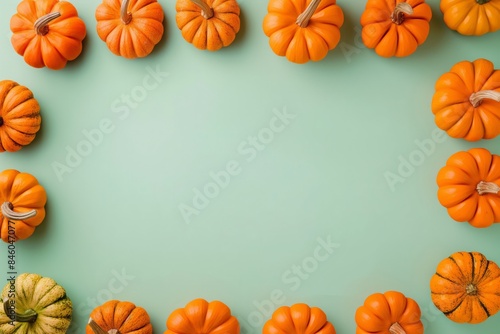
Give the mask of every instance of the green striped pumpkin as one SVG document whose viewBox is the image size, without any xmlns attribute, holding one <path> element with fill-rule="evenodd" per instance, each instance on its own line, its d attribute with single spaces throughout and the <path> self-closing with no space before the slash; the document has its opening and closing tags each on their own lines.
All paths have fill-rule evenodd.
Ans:
<svg viewBox="0 0 500 334">
<path fill-rule="evenodd" d="M 65 290 L 52 279 L 31 273 L 23 273 L 16 277 L 15 281 L 7 283 L 2 292 L 3 309 L 0 310 L 0 333 L 5 334 L 65 334 L 70 325 L 72 316 L 72 303 L 66 294 Z"/>
</svg>

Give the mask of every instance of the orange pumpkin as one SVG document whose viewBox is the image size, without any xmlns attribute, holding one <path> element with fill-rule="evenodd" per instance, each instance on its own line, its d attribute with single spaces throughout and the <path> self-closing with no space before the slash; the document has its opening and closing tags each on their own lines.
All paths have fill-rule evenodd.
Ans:
<svg viewBox="0 0 500 334">
<path fill-rule="evenodd" d="M 500 29 L 500 0 L 440 0 L 440 9 L 444 16 L 444 22 L 450 29 L 455 30 L 459 33 L 465 35 L 473 35 L 477 36 L 496 31 Z"/>
<path fill-rule="evenodd" d="M 448 214 L 455 220 L 459 222 L 467 222 L 471 225 L 478 228 L 484 228 L 490 226 L 494 223 L 500 222 L 500 156 L 496 155 L 492 155 L 489 151 L 483 148 L 470 149 L 472 150 L 458 152 L 452 155 L 447 161 L 445 166 L 438 171 L 437 182 L 439 188 L 437 193 L 439 202 L 448 209 Z"/>
<path fill-rule="evenodd" d="M 327 53 L 336 47 L 340 40 L 340 29 L 344 22 L 344 15 L 342 9 L 336 4 L 336 0 L 270 0 L 267 7 L 268 13 L 265 17 L 263 23 L 263 28 L 265 35 L 269 37 L 269 44 L 274 53 L 280 56 L 285 56 L 289 61 L 300 64 L 310 61 L 319 61 L 326 57 Z"/>
<path fill-rule="evenodd" d="M 282 306 L 275 310 L 271 318 L 265 324 L 262 331 L 262 334 L 335 334 L 336 332 L 334 326 L 328 321 L 325 313 L 319 307 L 309 307 L 308 305 L 301 303 L 290 306 Z"/>
<path fill-rule="evenodd" d="M 104 41 L 111 52 L 115 55 L 130 59 L 145 57 L 151 53 L 156 45 L 160 42 L 164 32 L 163 22 L 164 18 L 164 13 L 160 4 L 155 0 L 104 0 L 96 9 L 95 16 L 97 23 L 97 32 L 100 38 Z"/>
<path fill-rule="evenodd" d="M 27 88 L 13 81 L 8 80 L 4 80 L 0 82 L 0 152 L 14 152 L 31 143 L 39 130 L 41 124 L 40 107 L 32 92 Z"/>
<path fill-rule="evenodd" d="M 231 313 L 227 305 L 219 301 L 208 302 L 203 299 L 195 299 L 187 304 L 184 308 L 180 308 L 172 312 L 169 316 L 166 323 L 167 329 L 163 334 L 183 334 L 187 333 L 192 334 L 240 334 L 240 327 L 238 321 Z"/>
<path fill-rule="evenodd" d="M 240 29 L 240 8 L 236 0 L 177 0 L 176 5 L 176 23 L 186 41 L 193 44 L 197 48 L 203 50 L 216 51 L 224 47 L 231 45 Z"/>
<path fill-rule="evenodd" d="M 139 307 L 132 303 L 127 301 L 110 300 L 97 307 L 91 312 L 89 322 L 86 328 L 86 334 L 152 334 L 153 330 L 148 313 L 143 308 Z"/>
<path fill-rule="evenodd" d="M 405 2 L 398 0 L 368 0 L 366 7 L 362 15 L 360 20 L 362 28 L 361 36 L 364 44 L 368 48 L 374 49 L 379 56 L 386 57 L 405 57 L 414 53 L 419 45 L 423 44 L 427 39 L 430 29 L 430 21 L 432 17 L 432 12 L 430 6 L 423 0 L 409 0 Z"/>
<path fill-rule="evenodd" d="M 477 141 L 483 139 L 491 139 L 500 134 L 500 70 L 495 70 L 492 62 L 482 58 L 472 61 L 462 61 L 455 64 L 450 71 L 440 76 L 435 85 L 435 92 L 432 99 L 431 109 L 435 117 L 435 122 L 438 127 L 445 131 L 453 138 L 462 138 L 469 141 Z"/>
<path fill-rule="evenodd" d="M 77 58 L 82 53 L 82 42 L 86 35 L 86 28 L 83 20 L 79 18 L 76 8 L 69 2 L 56 0 L 22 0 L 17 7 L 17 13 L 11 17 L 10 28 L 13 33 L 11 40 L 13 46 L 15 50 L 19 55 L 23 56 L 26 63 L 33 67 L 38 68 L 47 67 L 54 70 L 58 70 L 64 68 L 68 62 Z"/>
<path fill-rule="evenodd" d="M 487 260 L 485 256 L 478 252 L 457 252 L 440 262 L 437 267 L 436 272 L 432 277 L 430 281 L 431 298 L 436 307 L 442 312 L 451 320 L 455 322 L 476 324 L 484 321 L 489 317 L 497 313 L 500 308 L 500 269 L 494 262 Z"/>
<path fill-rule="evenodd" d="M 419 306 L 413 299 L 407 297 L 401 293 L 396 291 L 390 291 L 383 293 L 376 293 L 367 297 L 363 305 L 356 310 L 355 319 L 357 325 L 356 334 L 420 334 L 424 333 L 424 328 L 420 319 L 421 313 Z"/>
<path fill-rule="evenodd" d="M 32 235 L 36 227 L 41 224 L 45 217 L 45 206 L 47 198 L 44 188 L 40 185 L 35 177 L 27 173 L 22 173 L 16 170 L 11 169 L 0 172 L 0 231 L 1 239 L 5 242 L 11 242 L 28 238 Z"/>
</svg>

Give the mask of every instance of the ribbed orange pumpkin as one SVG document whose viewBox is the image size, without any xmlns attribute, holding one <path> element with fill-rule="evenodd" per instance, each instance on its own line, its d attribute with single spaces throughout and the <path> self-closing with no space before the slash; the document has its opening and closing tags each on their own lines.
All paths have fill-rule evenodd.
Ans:
<svg viewBox="0 0 500 334">
<path fill-rule="evenodd" d="M 1 239 L 5 242 L 15 241 L 25 239 L 31 236 L 34 232 L 36 227 L 40 225 L 45 217 L 45 206 L 47 198 L 45 190 L 34 176 L 27 173 L 22 173 L 16 170 L 8 169 L 0 173 L 0 227 Z"/>
<path fill-rule="evenodd" d="M 91 312 L 89 322 L 86 328 L 86 334 L 152 334 L 153 330 L 148 313 L 141 307 L 139 307 L 128 301 L 110 300 L 97 307 Z"/>
<path fill-rule="evenodd" d="M 130 59 L 145 57 L 149 55 L 160 41 L 164 32 L 163 22 L 164 18 L 164 13 L 160 4 L 155 0 L 104 0 L 96 9 L 95 16 L 97 23 L 97 32 L 100 38 L 105 42 L 112 53 L 119 56 Z"/>
<path fill-rule="evenodd" d="M 494 223 L 500 222 L 500 156 L 496 155 L 492 155 L 489 151 L 483 148 L 478 148 L 467 151 L 461 151 L 454 154 L 448 159 L 445 166 L 437 174 L 438 194 L 437 192 L 439 202 L 447 209 L 449 215 L 455 220 L 459 222 L 467 222 L 474 227 L 481 228 L 489 227 Z"/>
<path fill-rule="evenodd" d="M 368 0 L 365 10 L 362 15 L 360 22 L 362 26 L 362 40 L 367 48 L 373 48 L 378 55 L 384 57 L 405 57 L 414 53 L 419 45 L 423 44 L 427 39 L 430 29 L 430 21 L 432 17 L 431 7 L 423 0 L 409 0 L 405 1 L 395 0 Z"/>
<path fill-rule="evenodd" d="M 81 54 L 82 48 L 82 42 L 86 35 L 86 28 L 83 20 L 79 18 L 76 8 L 69 2 L 56 0 L 22 0 L 17 7 L 17 13 L 11 17 L 10 28 L 13 33 L 11 40 L 13 47 L 18 54 L 23 56 L 26 63 L 33 67 L 38 68 L 47 67 L 51 69 L 58 70 L 64 68 L 68 61 L 74 60 Z"/>
<path fill-rule="evenodd" d="M 388 291 L 384 293 L 375 293 L 367 297 L 363 305 L 356 310 L 355 319 L 357 325 L 356 334 L 420 334 L 424 333 L 424 328 L 420 319 L 421 315 L 421 311 L 417 303 L 412 299 L 407 297 L 400 292 L 396 291 Z"/>
<path fill-rule="evenodd" d="M 32 92 L 27 88 L 11 80 L 0 81 L 0 152 L 14 152 L 31 143 L 39 130 L 41 124 L 40 107 Z"/>
<path fill-rule="evenodd" d="M 469 141 L 477 141 L 483 139 L 491 139 L 500 134 L 500 70 L 495 70 L 492 61 L 480 58 L 473 61 L 461 61 L 452 66 L 450 70 L 439 77 L 435 85 L 435 92 L 432 99 L 431 108 L 434 115 L 436 125 L 454 138 L 462 138 Z"/>
<path fill-rule="evenodd" d="M 264 32 L 269 38 L 269 44 L 274 53 L 279 56 L 285 56 L 289 61 L 300 64 L 310 61 L 319 61 L 326 57 L 327 53 L 336 47 L 340 40 L 340 29 L 344 22 L 344 15 L 341 7 L 336 4 L 336 0 L 270 0 L 268 4 L 268 13 L 265 17 L 263 23 L 263 28 Z"/>
<path fill-rule="evenodd" d="M 325 313 L 319 307 L 310 307 L 302 302 L 291 306 L 282 306 L 275 310 L 271 318 L 265 324 L 262 331 L 262 334 L 335 334 L 336 331 L 332 323 L 328 321 Z"/>
<path fill-rule="evenodd" d="M 240 8 L 236 0 L 177 0 L 176 5 L 176 22 L 178 27 L 181 31 L 183 37 L 187 42 L 191 43 L 197 48 L 203 50 L 216 51 L 224 47 L 231 45 L 240 29 Z"/>
<path fill-rule="evenodd" d="M 500 309 L 500 269 L 497 264 L 489 260 L 482 254 L 478 252 L 457 252 L 440 262 L 437 267 L 436 272 L 432 277 L 430 281 L 431 298 L 436 307 L 442 312 L 451 320 L 455 322 L 476 324 L 484 321 L 489 317 L 497 313 Z"/>
<path fill-rule="evenodd" d="M 477 36 L 496 31 L 500 29 L 500 0 L 440 0 L 440 9 L 444 15 L 444 22 L 450 29 L 455 30 L 461 34 L 466 35 L 473 35 Z"/>
<path fill-rule="evenodd" d="M 183 308 L 178 309 L 172 312 L 169 316 L 166 323 L 167 329 L 163 334 L 240 334 L 240 327 L 237 319 L 231 315 L 231 312 L 227 305 L 219 301 L 208 302 L 200 298 L 190 302 Z"/>
</svg>

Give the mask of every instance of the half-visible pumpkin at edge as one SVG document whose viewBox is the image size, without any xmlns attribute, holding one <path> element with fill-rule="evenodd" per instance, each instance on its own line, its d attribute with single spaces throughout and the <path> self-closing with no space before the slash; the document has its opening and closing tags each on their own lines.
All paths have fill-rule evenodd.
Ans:
<svg viewBox="0 0 500 334">
<path fill-rule="evenodd" d="M 2 290 L 2 294 L 3 309 L 0 310 L 0 333 L 5 334 L 31 333 L 58 334 L 65 334 L 71 323 L 73 310 L 72 303 L 64 288 L 58 284 L 51 278 L 32 273 L 22 273 L 12 280 L 9 280 Z M 11 296 L 14 289 L 16 296 Z"/>
<path fill-rule="evenodd" d="M 34 97 L 32 92 L 27 88 L 11 80 L 2 80 L 0 83 L 0 152 L 14 152 L 31 143 L 34 139 L 41 126 L 41 122 L 40 107 L 38 102 Z"/>
<path fill-rule="evenodd" d="M 34 233 L 36 227 L 40 225 L 45 217 L 45 206 L 47 198 L 45 190 L 33 175 L 26 173 L 22 173 L 16 170 L 11 169 L 0 172 L 0 234 L 3 241 L 9 243 L 28 238 Z"/>
</svg>

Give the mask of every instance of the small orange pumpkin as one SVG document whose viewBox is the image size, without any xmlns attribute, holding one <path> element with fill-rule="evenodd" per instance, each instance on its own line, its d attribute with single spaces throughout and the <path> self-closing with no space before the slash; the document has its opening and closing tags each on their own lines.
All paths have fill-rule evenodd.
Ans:
<svg viewBox="0 0 500 334">
<path fill-rule="evenodd" d="M 478 252 L 457 252 L 440 262 L 437 267 L 436 272 L 432 277 L 430 281 L 431 298 L 436 307 L 442 312 L 451 320 L 455 322 L 476 324 L 484 321 L 498 312 L 500 308 L 500 269 L 497 264 L 489 260 L 482 254 Z"/>
<path fill-rule="evenodd" d="M 12 242 L 30 237 L 33 233 L 36 227 L 41 224 L 45 217 L 45 206 L 47 198 L 45 190 L 38 182 L 36 178 L 30 174 L 26 173 L 22 173 L 16 170 L 8 169 L 0 173 L 0 229 L 1 239 L 5 242 Z"/>
<path fill-rule="evenodd" d="M 263 23 L 263 28 L 265 35 L 269 37 L 269 44 L 274 53 L 279 56 L 285 56 L 289 61 L 300 64 L 310 61 L 319 61 L 326 57 L 327 53 L 336 47 L 340 40 L 340 29 L 344 22 L 344 15 L 342 9 L 336 4 L 336 0 L 270 0 L 267 7 L 268 13 L 265 17 Z"/>
<path fill-rule="evenodd" d="M 203 50 L 216 51 L 224 47 L 231 45 L 240 29 L 240 8 L 236 0 L 177 0 L 176 5 L 176 23 L 181 32 L 184 39 L 199 49 Z"/>
<path fill-rule="evenodd" d="M 160 4 L 155 0 L 104 0 L 96 9 L 95 16 L 97 23 L 97 32 L 102 41 L 106 42 L 109 49 L 115 55 L 130 59 L 145 57 L 151 53 L 156 45 L 160 42 L 164 32 L 163 22 L 164 18 L 164 13 Z"/>
<path fill-rule="evenodd" d="M 467 222 L 474 227 L 481 228 L 489 227 L 494 223 L 500 222 L 500 156 L 496 155 L 492 155 L 489 151 L 483 148 L 470 149 L 472 150 L 458 152 L 452 155 L 447 161 L 445 166 L 438 171 L 437 182 L 439 188 L 437 193 L 439 202 L 447 209 L 449 215 L 455 220 L 459 222 Z"/>
<path fill-rule="evenodd" d="M 282 306 L 275 310 L 271 318 L 265 324 L 261 334 L 335 334 L 336 331 L 333 325 L 328 321 L 325 313 L 319 307 L 310 307 L 302 302 L 291 306 Z"/>
<path fill-rule="evenodd" d="M 167 329 L 163 334 L 183 334 L 187 333 L 192 334 L 240 334 L 240 328 L 238 320 L 232 315 L 230 310 L 227 305 L 219 301 L 208 302 L 200 298 L 189 302 L 184 308 L 180 308 L 172 312 L 169 316 L 166 323 Z"/>
<path fill-rule="evenodd" d="M 86 328 L 86 334 L 152 334 L 153 332 L 152 326 L 150 322 L 150 318 L 146 310 L 128 301 L 110 300 L 97 307 L 91 312 L 89 322 Z"/>
<path fill-rule="evenodd" d="M 375 50 L 376 54 L 383 57 L 405 57 L 414 53 L 419 45 L 423 44 L 427 39 L 430 29 L 430 21 L 432 17 L 432 12 L 430 6 L 423 0 L 408 0 L 403 2 L 399 0 L 368 0 L 366 7 L 361 17 L 360 21 L 362 28 L 361 36 L 363 42 L 367 48 L 371 48 Z"/>
<path fill-rule="evenodd" d="M 69 2 L 56 0 L 22 0 L 17 7 L 17 13 L 13 15 L 10 21 L 10 28 L 13 33 L 11 42 L 15 50 L 19 55 L 23 56 L 26 63 L 33 67 L 38 68 L 46 67 L 54 70 L 58 70 L 64 68 L 68 62 L 77 58 L 82 53 L 82 42 L 86 35 L 86 28 L 83 20 L 79 18 L 76 8 Z"/>
<path fill-rule="evenodd" d="M 461 61 L 452 66 L 449 72 L 445 73 L 438 78 L 435 85 L 435 92 L 433 96 L 431 105 L 432 111 L 435 116 L 435 122 L 438 127 L 445 131 L 453 138 L 462 138 L 469 141 L 477 141 L 483 139 L 492 139 L 500 134 L 500 70 L 494 69 L 493 63 L 489 60 L 480 58 L 473 61 Z"/>
<path fill-rule="evenodd" d="M 454 30 L 463 35 L 473 35 L 477 36 L 496 31 L 500 29 L 500 0 L 440 0 L 440 9 L 444 16 L 444 21 L 448 28 Z"/>
<path fill-rule="evenodd" d="M 0 81 L 0 152 L 14 152 L 31 143 L 39 130 L 41 124 L 40 107 L 32 92 L 27 88 L 11 80 Z"/>
<path fill-rule="evenodd" d="M 421 311 L 417 303 L 412 299 L 407 297 L 400 292 L 394 291 L 389 291 L 384 293 L 375 293 L 367 297 L 363 305 L 356 310 L 355 319 L 357 325 L 356 334 L 420 334 L 424 333 L 424 328 L 420 319 L 421 315 Z"/>
</svg>

